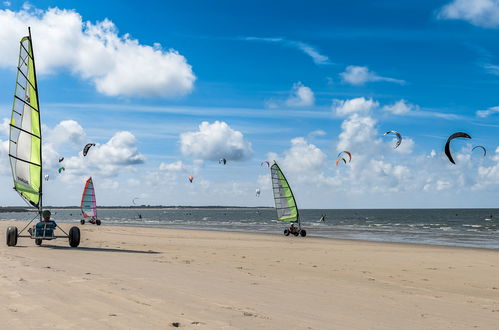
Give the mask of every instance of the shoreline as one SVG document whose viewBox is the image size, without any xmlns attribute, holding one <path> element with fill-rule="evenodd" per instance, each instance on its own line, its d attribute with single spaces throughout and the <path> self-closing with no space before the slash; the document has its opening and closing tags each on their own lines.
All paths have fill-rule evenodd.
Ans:
<svg viewBox="0 0 499 330">
<path fill-rule="evenodd" d="M 182 225 L 173 225 L 169 224 L 165 225 L 161 225 L 137 223 L 109 223 L 103 222 L 103 226 L 118 227 L 141 228 L 145 228 L 171 230 L 206 231 L 212 232 L 233 233 L 264 235 L 270 235 L 274 237 L 284 236 L 280 233 L 273 233 L 254 230 L 249 229 L 245 231 L 238 229 L 229 229 L 225 228 L 221 229 L 211 228 L 185 227 Z M 371 239 L 331 237 L 316 235 L 312 231 L 312 235 L 308 234 L 305 239 L 314 239 L 333 240 L 371 243 L 390 244 L 413 245 L 418 246 L 441 247 L 485 250 L 490 251 L 495 251 L 499 252 L 499 248 L 495 247 L 468 246 L 449 243 L 450 244 L 408 242 L 396 241 L 388 241 Z M 83 228 L 78 221 L 71 222 L 62 220 L 55 221 L 62 224 L 60 225 L 74 225 Z M 18 223 L 21 228 L 30 221 L 16 221 L 0 219 L 0 223 L 5 222 Z"/>
</svg>

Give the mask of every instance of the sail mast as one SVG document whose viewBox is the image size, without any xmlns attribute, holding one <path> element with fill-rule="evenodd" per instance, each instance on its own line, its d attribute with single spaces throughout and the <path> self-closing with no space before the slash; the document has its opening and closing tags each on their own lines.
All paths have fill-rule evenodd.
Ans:
<svg viewBox="0 0 499 330">
<path fill-rule="evenodd" d="M 32 58 L 34 77 L 35 84 L 36 90 L 35 88 L 36 97 L 38 108 L 38 122 L 40 129 L 40 136 L 39 134 L 40 142 L 40 167 L 41 165 L 40 174 L 40 190 L 39 195 L 40 197 L 39 204 L 40 220 L 42 220 L 43 200 L 43 189 L 42 191 L 43 185 L 43 166 L 42 149 L 41 118 L 40 111 L 40 107 L 38 91 L 38 84 L 36 74 L 35 56 L 34 55 L 33 45 L 30 26 L 29 28 L 28 26 L 29 42 L 30 40 Z"/>
</svg>

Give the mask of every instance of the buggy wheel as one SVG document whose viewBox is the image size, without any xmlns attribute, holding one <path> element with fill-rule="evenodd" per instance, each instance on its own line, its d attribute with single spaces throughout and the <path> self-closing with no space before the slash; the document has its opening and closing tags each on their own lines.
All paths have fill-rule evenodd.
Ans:
<svg viewBox="0 0 499 330">
<path fill-rule="evenodd" d="M 18 237 L 18 231 L 17 227 L 13 226 L 11 226 L 7 228 L 6 235 L 6 240 L 7 246 L 16 246 Z"/>
<path fill-rule="evenodd" d="M 80 220 L 81 225 L 84 225 L 85 224 L 85 220 L 83 219 Z"/>
<path fill-rule="evenodd" d="M 68 235 L 69 239 L 69 245 L 72 247 L 78 247 L 78 246 L 80 242 L 80 231 L 78 227 L 71 227 Z"/>
<path fill-rule="evenodd" d="M 306 235 L 306 230 L 302 229 L 300 232 L 300 235 L 303 237 L 307 236 Z"/>
<path fill-rule="evenodd" d="M 101 225 L 101 221 L 97 219 L 96 221 L 96 225 L 99 226 Z"/>
<path fill-rule="evenodd" d="M 285 229 L 284 231 L 284 235 L 287 236 L 289 236 L 290 232 L 288 229 Z"/>
<path fill-rule="evenodd" d="M 41 239 L 35 239 L 35 244 L 39 246 L 41 245 L 43 240 Z"/>
</svg>

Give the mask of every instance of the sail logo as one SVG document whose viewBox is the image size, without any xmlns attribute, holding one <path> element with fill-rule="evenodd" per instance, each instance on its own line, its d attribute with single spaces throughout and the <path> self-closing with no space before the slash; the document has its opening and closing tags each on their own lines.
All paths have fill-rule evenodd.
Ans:
<svg viewBox="0 0 499 330">
<path fill-rule="evenodd" d="M 18 176 L 17 177 L 17 181 L 19 181 L 27 185 L 29 185 L 29 182 L 25 179 Z"/>
</svg>

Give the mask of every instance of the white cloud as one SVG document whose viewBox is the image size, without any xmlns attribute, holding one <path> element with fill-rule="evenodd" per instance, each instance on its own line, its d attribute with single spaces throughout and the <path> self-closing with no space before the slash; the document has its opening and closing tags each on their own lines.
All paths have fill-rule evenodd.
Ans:
<svg viewBox="0 0 499 330">
<path fill-rule="evenodd" d="M 489 73 L 495 75 L 499 75 L 499 66 L 497 65 L 490 64 L 486 64 L 483 66 L 487 71 Z"/>
<path fill-rule="evenodd" d="M 418 107 L 418 106 L 411 104 L 408 103 L 403 99 L 400 100 L 391 105 L 385 105 L 383 108 L 384 111 L 391 112 L 392 114 L 401 115 L 406 114 L 412 111 L 420 109 Z"/>
<path fill-rule="evenodd" d="M 499 106 L 494 106 L 496 107 L 492 107 L 486 110 L 480 110 L 476 111 L 476 115 L 479 117 L 483 118 L 487 117 L 491 115 L 499 112 Z"/>
<path fill-rule="evenodd" d="M 70 143 L 74 145 L 82 145 L 85 140 L 85 133 L 83 127 L 77 122 L 73 120 L 65 120 L 62 121 L 52 129 L 47 132 L 44 142 L 59 145 Z"/>
<path fill-rule="evenodd" d="M 3 1 L 2 4 L 7 7 L 10 7 L 11 6 L 11 2 L 9 1 Z"/>
<path fill-rule="evenodd" d="M 69 177 L 74 176 L 89 175 L 89 173 L 99 173 L 99 175 L 109 177 L 118 175 L 120 170 L 127 168 L 130 170 L 131 166 L 141 164 L 145 162 L 145 156 L 138 152 L 137 141 L 134 135 L 127 131 L 121 131 L 114 134 L 109 141 L 103 144 L 97 144 L 90 149 L 87 156 L 83 157 L 81 150 L 79 156 L 67 157 L 65 159 L 63 165 L 66 168 L 65 175 Z"/>
<path fill-rule="evenodd" d="M 212 124 L 205 121 L 199 125 L 199 130 L 195 132 L 185 132 L 180 135 L 180 145 L 182 154 L 187 155 L 206 160 L 218 160 L 225 157 L 228 161 L 240 161 L 248 159 L 252 153 L 251 143 L 247 142 L 241 132 L 233 129 L 225 122 L 216 121 Z"/>
<path fill-rule="evenodd" d="M 308 135 L 309 137 L 324 136 L 328 134 L 323 130 L 322 130 L 318 129 L 320 130 L 315 130 L 309 133 Z"/>
<path fill-rule="evenodd" d="M 356 98 L 348 100 L 333 100 L 332 108 L 335 112 L 337 116 L 347 116 L 356 113 L 368 113 L 379 106 L 378 102 L 371 99 L 367 99 L 363 97 L 358 97 L 360 98 Z"/>
<path fill-rule="evenodd" d="M 339 74 L 342 78 L 343 82 L 348 83 L 354 85 L 363 85 L 368 82 L 378 82 L 380 81 L 391 82 L 399 84 L 405 84 L 405 80 L 401 80 L 377 75 L 375 72 L 369 71 L 368 67 L 364 66 L 356 66 L 350 65 L 352 66 L 347 66 L 346 71 Z"/>
<path fill-rule="evenodd" d="M 302 137 L 298 137 L 291 140 L 291 147 L 284 152 L 284 157 L 282 161 L 283 166 L 291 172 L 306 173 L 314 172 L 314 176 L 317 170 L 320 170 L 324 163 L 326 156 L 318 147 L 313 144 L 309 143 Z"/>
<path fill-rule="evenodd" d="M 499 28 L 499 0 L 455 0 L 444 6 L 439 12 L 437 16 L 441 19 L 447 19 L 464 20 L 476 26 L 488 28 Z"/>
<path fill-rule="evenodd" d="M 310 45 L 303 42 L 299 41 L 288 40 L 284 38 L 273 38 L 251 37 L 247 37 L 243 40 L 252 41 L 272 43 L 276 43 L 281 44 L 285 46 L 290 47 L 297 49 L 301 51 L 312 58 L 312 59 L 316 65 L 323 65 L 330 64 L 329 58 L 321 53 L 314 47 Z"/>
<path fill-rule="evenodd" d="M 9 10 L 0 10 L 0 46 L 2 53 L 0 60 L 0 67 L 13 68 L 17 60 L 20 38 L 27 34 L 26 26 L 31 26 L 38 73 L 43 74 L 52 74 L 61 70 L 65 70 L 93 83 L 99 92 L 109 96 L 168 97 L 179 97 L 191 92 L 196 78 L 185 58 L 176 51 L 171 49 L 166 51 L 158 44 L 151 46 L 140 44 L 138 40 L 131 38 L 129 34 L 118 35 L 117 27 L 108 19 L 96 23 L 84 22 L 80 14 L 73 10 L 63 10 L 56 8 L 45 10 L 25 8 L 17 12 Z"/>
<path fill-rule="evenodd" d="M 297 107 L 313 106 L 315 101 L 314 94 L 310 87 L 305 86 L 300 82 L 298 82 L 293 85 L 292 92 L 291 96 L 287 99 L 286 103 L 288 106 Z"/>
<path fill-rule="evenodd" d="M 0 134 L 7 136 L 9 135 L 10 127 L 10 120 L 8 118 L 4 118 L 0 124 Z"/>
</svg>

